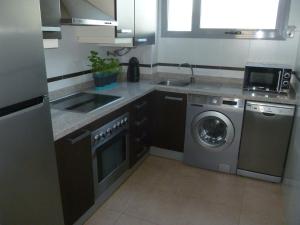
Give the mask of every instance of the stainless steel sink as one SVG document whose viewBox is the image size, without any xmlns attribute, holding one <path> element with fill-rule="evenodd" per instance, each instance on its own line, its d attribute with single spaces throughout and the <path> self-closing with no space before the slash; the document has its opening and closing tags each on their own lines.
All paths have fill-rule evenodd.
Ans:
<svg viewBox="0 0 300 225">
<path fill-rule="evenodd" d="M 169 86 L 184 87 L 189 85 L 191 83 L 187 81 L 171 80 L 163 80 L 165 81 L 161 81 L 157 83 L 158 85 Z"/>
</svg>

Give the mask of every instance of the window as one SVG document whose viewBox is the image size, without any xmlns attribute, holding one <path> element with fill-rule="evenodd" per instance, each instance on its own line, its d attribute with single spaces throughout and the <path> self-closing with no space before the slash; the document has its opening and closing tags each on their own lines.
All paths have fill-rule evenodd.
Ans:
<svg viewBox="0 0 300 225">
<path fill-rule="evenodd" d="M 192 22 L 193 4 L 193 0 L 169 0 L 168 3 L 168 31 L 192 31 Z"/>
<path fill-rule="evenodd" d="M 194 37 L 217 38 L 245 38 L 268 39 L 285 39 L 289 12 L 290 0 L 183 0 L 162 0 L 162 37 Z"/>
</svg>

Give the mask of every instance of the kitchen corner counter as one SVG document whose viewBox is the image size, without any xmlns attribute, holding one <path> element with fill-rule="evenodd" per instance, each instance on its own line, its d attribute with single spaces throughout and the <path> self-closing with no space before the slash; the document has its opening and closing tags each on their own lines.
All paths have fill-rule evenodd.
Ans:
<svg viewBox="0 0 300 225">
<path fill-rule="evenodd" d="M 119 87 L 112 90 L 104 91 L 97 91 L 94 89 L 89 89 L 84 92 L 103 94 L 118 96 L 122 97 L 122 98 L 110 104 L 88 113 L 79 113 L 68 111 L 57 110 L 52 108 L 51 111 L 54 139 L 55 141 L 81 128 L 106 115 L 122 107 L 155 90 L 173 92 L 191 94 L 210 95 L 237 98 L 241 98 L 247 100 L 267 102 L 271 103 L 292 104 L 292 105 L 296 104 L 296 97 L 294 93 L 289 96 L 265 93 L 244 92 L 240 85 L 234 84 L 204 83 L 198 83 L 183 87 L 162 86 L 157 84 L 152 80 L 145 80 L 138 83 L 130 83 L 124 82 L 119 84 Z"/>
</svg>

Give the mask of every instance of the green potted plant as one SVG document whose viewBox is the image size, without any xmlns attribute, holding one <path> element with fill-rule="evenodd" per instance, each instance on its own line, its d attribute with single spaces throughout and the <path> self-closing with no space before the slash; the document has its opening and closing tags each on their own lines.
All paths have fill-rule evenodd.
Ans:
<svg viewBox="0 0 300 225">
<path fill-rule="evenodd" d="M 118 59 L 110 58 L 103 58 L 99 57 L 98 53 L 94 51 L 89 52 L 92 53 L 88 57 L 88 58 L 91 63 L 90 67 L 91 66 L 96 87 L 102 87 L 116 83 L 118 75 L 119 75 L 121 71 L 121 67 L 119 62 Z"/>
</svg>

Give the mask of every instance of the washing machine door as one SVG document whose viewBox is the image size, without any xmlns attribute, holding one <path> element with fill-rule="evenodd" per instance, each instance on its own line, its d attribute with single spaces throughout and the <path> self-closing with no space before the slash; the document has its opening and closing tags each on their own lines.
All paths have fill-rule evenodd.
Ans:
<svg viewBox="0 0 300 225">
<path fill-rule="evenodd" d="M 195 141 L 202 146 L 207 150 L 217 152 L 225 150 L 232 142 L 234 138 L 234 127 L 230 119 L 222 113 L 214 111 L 208 111 L 198 115 L 193 119 L 192 126 L 192 134 Z"/>
</svg>

